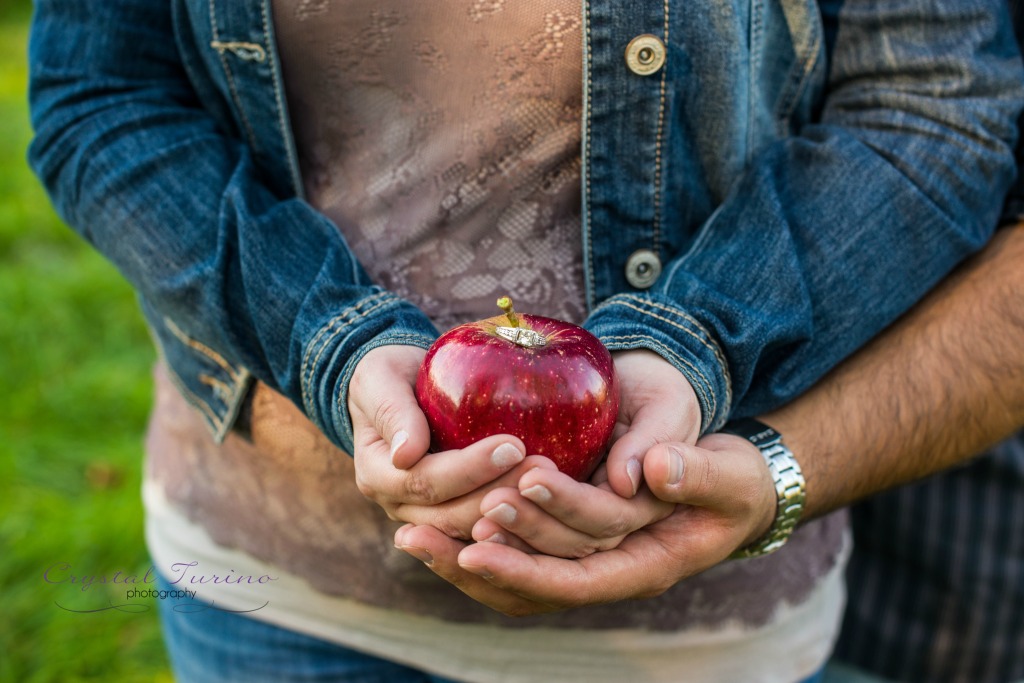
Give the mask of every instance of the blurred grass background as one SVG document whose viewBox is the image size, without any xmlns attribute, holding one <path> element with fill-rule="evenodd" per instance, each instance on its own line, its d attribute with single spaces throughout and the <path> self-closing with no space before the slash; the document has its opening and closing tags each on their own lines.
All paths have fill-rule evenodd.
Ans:
<svg viewBox="0 0 1024 683">
<path fill-rule="evenodd" d="M 150 564 L 144 545 L 140 495 L 142 438 L 150 402 L 150 369 L 155 356 L 131 290 L 112 267 L 60 222 L 24 160 L 31 134 L 26 103 L 26 55 L 30 0 L 0 0 L 0 545 L 0 681 L 20 683 L 94 681 L 171 681 L 159 631 L 155 600 L 144 600 L 151 608 L 139 614 L 110 610 L 89 614 L 70 613 L 56 606 L 55 601 L 79 609 L 125 602 L 125 586 L 94 586 L 84 593 L 71 586 L 46 584 L 42 575 L 53 563 L 68 562 L 75 574 L 144 573 Z"/>
</svg>

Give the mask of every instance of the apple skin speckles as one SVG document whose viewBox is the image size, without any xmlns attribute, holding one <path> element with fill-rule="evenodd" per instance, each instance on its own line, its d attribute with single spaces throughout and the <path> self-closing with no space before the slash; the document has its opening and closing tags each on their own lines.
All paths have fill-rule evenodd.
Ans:
<svg viewBox="0 0 1024 683">
<path fill-rule="evenodd" d="M 508 324 L 503 316 L 458 326 L 441 336 L 428 351 L 417 377 L 416 397 L 429 422 L 434 452 L 463 448 L 492 434 L 512 434 L 523 440 L 528 453 L 550 457 L 560 470 L 581 481 L 590 475 L 606 452 L 618 416 L 619 390 L 611 355 L 596 337 L 575 324 L 544 317 L 519 314 L 520 324 L 547 337 L 546 346 L 525 349 L 496 335 L 495 326 Z"/>
</svg>

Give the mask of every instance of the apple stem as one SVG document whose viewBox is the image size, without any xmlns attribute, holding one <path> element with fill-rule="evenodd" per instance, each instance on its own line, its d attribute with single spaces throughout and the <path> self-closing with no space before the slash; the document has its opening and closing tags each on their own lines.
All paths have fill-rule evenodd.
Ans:
<svg viewBox="0 0 1024 683">
<path fill-rule="evenodd" d="M 507 296 L 502 296 L 497 302 L 498 307 L 502 309 L 509 321 L 511 326 L 514 328 L 520 327 L 520 322 L 513 308 L 513 304 L 511 298 Z"/>
</svg>

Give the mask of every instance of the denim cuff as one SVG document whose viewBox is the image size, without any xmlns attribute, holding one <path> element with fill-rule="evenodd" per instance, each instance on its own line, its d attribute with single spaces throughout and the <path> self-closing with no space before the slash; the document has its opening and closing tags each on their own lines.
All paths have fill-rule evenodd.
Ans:
<svg viewBox="0 0 1024 683">
<path fill-rule="evenodd" d="M 352 375 L 359 361 L 370 351 L 384 345 L 406 345 L 427 349 L 439 335 L 427 316 L 413 305 L 386 292 L 378 292 L 339 313 L 322 327 L 305 347 L 301 381 L 304 407 L 307 415 L 332 442 L 347 453 L 352 454 L 354 450 L 352 420 L 348 410 L 348 391 Z"/>
<path fill-rule="evenodd" d="M 609 298 L 596 308 L 584 324 L 610 351 L 648 349 L 660 355 L 682 373 L 693 387 L 700 405 L 702 418 L 701 434 L 719 429 L 727 421 L 732 401 L 731 382 L 726 358 L 715 338 L 698 321 L 667 299 L 650 295 L 621 294 Z"/>
</svg>

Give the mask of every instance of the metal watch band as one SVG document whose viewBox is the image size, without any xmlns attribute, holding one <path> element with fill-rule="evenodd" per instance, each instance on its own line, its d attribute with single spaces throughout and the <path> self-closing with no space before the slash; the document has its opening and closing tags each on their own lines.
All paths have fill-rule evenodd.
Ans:
<svg viewBox="0 0 1024 683">
<path fill-rule="evenodd" d="M 767 463 L 775 485 L 777 496 L 777 508 L 775 518 L 767 533 L 755 542 L 734 552 L 730 558 L 750 558 L 765 555 L 777 550 L 785 544 L 799 522 L 804 509 L 806 485 L 801 469 L 792 452 L 783 444 L 781 435 L 772 428 L 754 419 L 746 418 L 728 423 L 721 431 L 746 438 L 760 450 Z"/>
</svg>

